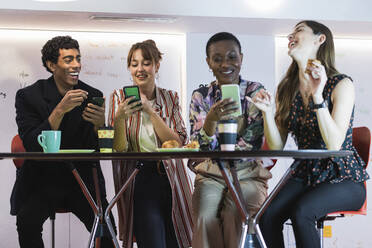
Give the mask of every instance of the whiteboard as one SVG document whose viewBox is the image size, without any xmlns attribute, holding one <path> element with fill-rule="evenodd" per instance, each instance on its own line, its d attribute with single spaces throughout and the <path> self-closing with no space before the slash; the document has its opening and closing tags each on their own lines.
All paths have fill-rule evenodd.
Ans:
<svg viewBox="0 0 372 248">
<path fill-rule="evenodd" d="M 0 57 L 2 61 L 0 68 L 0 111 L 2 118 L 0 122 L 0 152 L 10 151 L 11 138 L 18 133 L 15 118 L 15 95 L 18 90 L 35 82 L 39 79 L 45 79 L 52 75 L 42 66 L 41 55 L 41 47 L 51 38 L 61 35 L 69 35 L 79 42 L 82 59 L 82 69 L 80 75 L 80 80 L 102 91 L 106 99 L 106 111 L 108 111 L 107 103 L 111 92 L 115 89 L 132 84 L 126 62 L 128 52 L 132 44 L 148 39 L 153 39 L 163 54 L 163 59 L 160 64 L 159 77 L 156 84 L 161 87 L 177 91 L 182 101 L 183 68 L 184 68 L 185 35 L 179 34 L 112 33 L 82 32 L 73 32 L 18 30 L 0 30 Z M 4 228 L 0 228 L 0 238 L 3 247 L 18 247 L 15 218 L 9 215 L 9 201 L 11 190 L 15 180 L 15 169 L 11 160 L 2 160 L 0 164 L 0 194 L 3 199 L 0 203 L 0 219 Z M 57 215 L 56 226 L 56 232 L 57 243 L 64 247 L 81 247 L 81 243 L 88 239 L 88 233 L 80 222 L 75 216 L 69 214 Z M 102 168 L 105 176 L 108 199 L 113 196 L 112 170 L 109 161 L 102 161 Z M 44 243 L 48 246 L 50 237 L 50 223 L 46 220 L 43 233 Z M 115 206 L 114 211 L 115 219 L 117 219 Z"/>
<path fill-rule="evenodd" d="M 21 88 L 36 82 L 38 79 L 47 78 L 51 75 L 42 65 L 41 58 L 41 49 L 45 42 L 55 36 L 60 35 L 68 35 L 79 41 L 82 58 L 82 68 L 79 79 L 102 91 L 106 97 L 107 101 L 111 92 L 115 89 L 132 84 L 126 61 L 128 52 L 132 44 L 148 39 L 152 39 L 156 42 L 159 49 L 163 54 L 163 59 L 160 66 L 159 73 L 158 86 L 177 91 L 181 96 L 182 72 L 182 44 L 184 44 L 184 35 L 178 35 L 144 34 L 120 33 L 59 32 L 41 31 L 7 30 L 0 30 L 0 56 L 3 60 L 0 70 L 0 109 L 1 113 L 9 118 L 0 122 L 0 134 L 4 141 L 10 141 L 11 137 L 17 133 L 15 126 L 15 116 L 14 99 L 16 91 Z M 9 151 L 9 142 L 0 142 L 0 151 Z"/>
</svg>

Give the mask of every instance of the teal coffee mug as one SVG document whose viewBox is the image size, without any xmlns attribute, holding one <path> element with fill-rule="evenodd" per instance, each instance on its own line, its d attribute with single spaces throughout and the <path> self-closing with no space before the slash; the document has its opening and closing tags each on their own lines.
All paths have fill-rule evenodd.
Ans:
<svg viewBox="0 0 372 248">
<path fill-rule="evenodd" d="M 46 130 L 39 134 L 37 138 L 38 142 L 43 149 L 44 153 L 58 153 L 60 149 L 61 137 L 61 131 L 57 130 Z"/>
</svg>

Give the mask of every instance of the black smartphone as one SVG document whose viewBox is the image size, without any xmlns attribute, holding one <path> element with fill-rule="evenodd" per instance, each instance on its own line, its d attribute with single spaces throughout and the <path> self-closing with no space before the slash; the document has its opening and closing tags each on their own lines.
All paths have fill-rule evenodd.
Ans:
<svg viewBox="0 0 372 248">
<path fill-rule="evenodd" d="M 89 101 L 95 105 L 100 106 L 102 106 L 104 102 L 104 98 L 102 97 L 92 97 L 91 101 Z"/>
<path fill-rule="evenodd" d="M 142 100 L 140 99 L 140 95 L 138 86 L 125 86 L 124 88 L 123 86 L 124 96 L 125 94 L 125 99 L 126 99 L 132 96 L 135 96 L 135 98 L 129 102 L 129 104 L 134 102 Z"/>
</svg>

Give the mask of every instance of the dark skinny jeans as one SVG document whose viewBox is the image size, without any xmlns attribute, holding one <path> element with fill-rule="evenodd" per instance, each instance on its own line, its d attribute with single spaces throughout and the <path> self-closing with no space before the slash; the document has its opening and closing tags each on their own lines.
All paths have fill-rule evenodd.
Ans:
<svg viewBox="0 0 372 248">
<path fill-rule="evenodd" d="M 146 162 L 137 175 L 135 179 L 134 198 L 134 218 L 133 223 L 134 233 L 138 247 L 141 248 L 178 248 L 178 244 L 172 219 L 172 193 L 169 181 L 163 166 L 163 164 L 157 165 L 156 161 Z"/>
<path fill-rule="evenodd" d="M 289 219 L 291 220 L 294 232 L 297 248 L 316 248 L 320 247 L 320 238 L 315 225 L 316 221 L 330 213 L 338 211 L 356 210 L 360 209 L 366 198 L 366 191 L 363 183 L 357 183 L 350 180 L 345 180 L 339 183 L 323 183 L 313 187 L 307 186 L 300 179 L 291 178 L 273 200 L 261 218 L 259 224 L 267 246 L 269 248 L 284 248 L 283 229 L 283 224 Z"/>
</svg>

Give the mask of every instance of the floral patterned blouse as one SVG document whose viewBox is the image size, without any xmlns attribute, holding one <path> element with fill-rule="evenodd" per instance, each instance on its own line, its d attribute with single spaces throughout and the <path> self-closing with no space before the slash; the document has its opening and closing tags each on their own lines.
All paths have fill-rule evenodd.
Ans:
<svg viewBox="0 0 372 248">
<path fill-rule="evenodd" d="M 191 129 L 191 140 L 196 140 L 199 142 L 201 150 L 219 150 L 220 148 L 218 141 L 219 136 L 217 131 L 211 137 L 206 134 L 203 128 L 204 122 L 209 111 L 214 104 L 221 99 L 221 91 L 216 81 L 215 81 L 208 85 L 202 85 L 192 93 L 189 116 Z M 259 150 L 262 144 L 263 136 L 263 120 L 261 112 L 251 103 L 244 97 L 246 96 L 253 97 L 259 90 L 263 88 L 262 84 L 255 82 L 248 81 L 240 79 L 239 85 L 240 87 L 240 97 L 243 114 L 238 118 L 244 118 L 244 126 L 238 130 L 237 143 L 234 150 Z"/>
<path fill-rule="evenodd" d="M 354 109 L 353 109 L 344 143 L 342 145 L 341 150 L 350 150 L 354 154 L 346 157 L 334 157 L 325 159 L 303 160 L 295 172 L 294 176 L 303 180 L 309 185 L 316 185 L 325 182 L 337 183 L 346 179 L 350 179 L 356 182 L 362 182 L 370 178 L 364 168 L 364 162 L 358 154 L 355 148 L 352 144 L 352 127 L 354 116 Z M 326 149 L 326 145 L 323 140 L 320 132 L 317 120 L 316 111 L 312 110 L 313 102 L 311 97 L 309 103 L 305 110 L 303 102 L 300 92 L 298 92 L 291 106 L 289 118 L 288 131 L 292 134 L 299 149 Z M 336 85 L 344 78 L 352 79 L 344 74 L 340 74 L 328 79 L 323 92 L 323 96 L 328 105 L 329 111 L 332 112 L 333 106 L 331 100 L 331 95 Z"/>
</svg>

